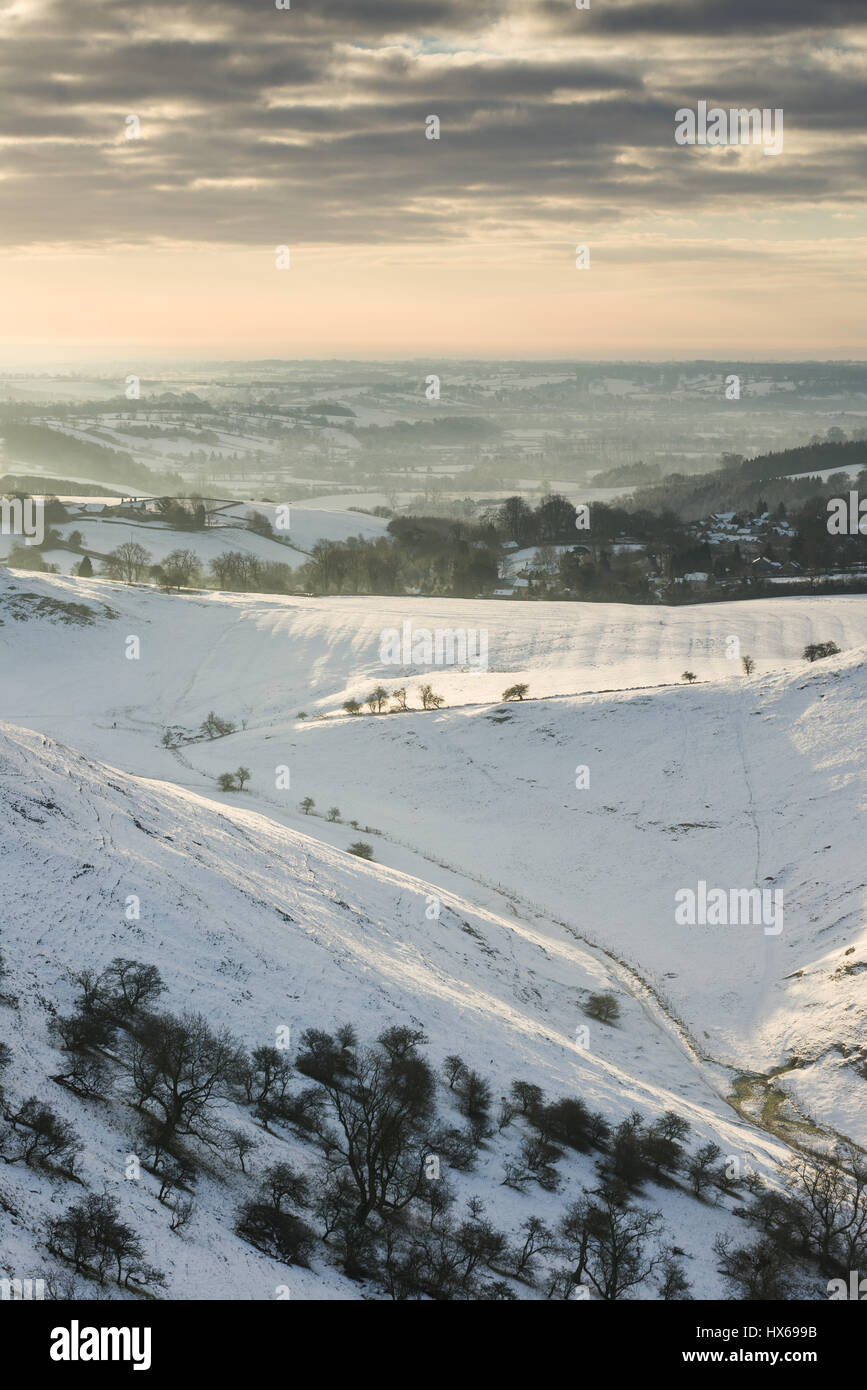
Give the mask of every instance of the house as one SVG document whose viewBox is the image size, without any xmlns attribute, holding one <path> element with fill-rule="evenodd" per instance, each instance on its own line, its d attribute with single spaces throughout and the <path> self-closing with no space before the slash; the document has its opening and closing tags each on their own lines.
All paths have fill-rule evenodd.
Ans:
<svg viewBox="0 0 867 1390">
<path fill-rule="evenodd" d="M 802 567 L 795 561 L 789 560 L 782 562 L 773 561 L 765 557 L 759 557 L 751 563 L 751 572 L 756 576 L 773 578 L 782 577 L 797 577 L 803 574 Z"/>
<path fill-rule="evenodd" d="M 750 570 L 753 575 L 757 577 L 777 577 L 782 571 L 782 566 L 780 562 L 771 560 L 763 556 L 760 556 L 751 562 Z"/>
</svg>

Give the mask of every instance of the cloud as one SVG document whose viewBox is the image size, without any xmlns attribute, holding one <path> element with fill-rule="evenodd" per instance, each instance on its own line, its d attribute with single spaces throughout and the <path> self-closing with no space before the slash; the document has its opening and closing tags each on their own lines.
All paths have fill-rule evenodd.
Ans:
<svg viewBox="0 0 867 1390">
<path fill-rule="evenodd" d="M 19 0 L 0 52 L 0 171 L 5 203 L 0 235 L 7 247 L 53 242 L 112 245 L 178 242 L 242 245 L 478 239 L 493 233 L 539 239 L 597 235 L 649 219 L 782 215 L 831 206 L 863 210 L 863 143 L 867 92 L 862 1 L 828 0 L 821 5 L 779 0 L 689 4 L 600 3 L 587 12 L 552 0 L 537 6 L 421 0 L 322 0 L 281 11 L 261 0 L 148 0 L 143 5 L 94 0 Z M 770 160 L 753 151 L 681 149 L 673 141 L 675 109 L 703 100 L 724 105 L 784 107 L 785 156 Z M 425 139 L 425 118 L 433 112 L 441 118 L 441 140 Z M 125 118 L 134 113 L 141 120 L 141 140 L 125 139 Z"/>
<path fill-rule="evenodd" d="M 697 37 L 711 35 L 740 35 L 748 39 L 762 33 L 782 38 L 794 31 L 864 26 L 863 0 L 666 0 L 591 0 L 591 9 L 586 12 L 586 19 L 594 33 L 618 34 L 633 38 L 649 35 Z M 555 27 L 571 31 L 573 24 L 569 6 L 558 0 L 540 0 L 540 14 Z"/>
</svg>

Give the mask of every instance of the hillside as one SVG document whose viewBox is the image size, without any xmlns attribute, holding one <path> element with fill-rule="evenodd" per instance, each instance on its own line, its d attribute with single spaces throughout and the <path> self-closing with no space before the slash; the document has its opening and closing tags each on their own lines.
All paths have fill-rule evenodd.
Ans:
<svg viewBox="0 0 867 1390">
<path fill-rule="evenodd" d="M 503 1091 L 518 1076 L 555 1093 L 579 1094 L 615 1121 L 635 1107 L 650 1119 L 675 1106 L 695 1128 L 696 1140 L 711 1136 L 763 1172 L 782 1149 L 738 1119 L 696 1070 L 677 1039 L 636 1000 L 625 998 L 625 1019 L 617 1029 L 594 1026 L 590 1052 L 576 1050 L 574 1036 L 585 992 L 616 981 L 603 959 L 554 925 L 507 920 L 444 892 L 438 921 L 424 915 L 430 886 L 405 874 L 367 865 L 247 810 L 218 808 L 199 797 L 92 763 L 50 740 L 3 726 L 0 738 L 0 884 L 17 908 L 2 937 L 17 1008 L 3 1010 L 15 1093 L 47 1099 L 86 1139 L 79 1175 L 95 1189 L 118 1195 L 153 1261 L 169 1276 L 169 1297 L 270 1298 L 288 1280 L 294 1297 L 354 1297 L 360 1292 L 319 1258 L 310 1270 L 287 1268 L 250 1249 L 231 1232 L 236 1207 L 253 1189 L 253 1180 L 212 1160 L 199 1181 L 195 1216 L 183 1236 L 172 1234 L 151 1173 L 134 1183 L 124 1180 L 126 1155 L 137 1150 L 133 1110 L 81 1099 L 51 1080 L 65 1063 L 46 1031 L 53 1010 L 69 1011 L 76 992 L 72 978 L 84 969 L 98 971 L 118 954 L 157 966 L 168 985 L 167 1008 L 194 1008 L 214 1021 L 228 1020 L 248 1047 L 269 1041 L 277 1028 L 333 1027 L 350 1019 L 367 1037 L 392 1022 L 423 1026 L 436 1064 L 456 1050 Z M 44 1222 L 55 1210 L 64 1185 L 13 1165 L 0 1172 L 6 1261 L 34 1276 L 53 1265 L 44 1249 Z M 555 1220 L 564 1196 L 517 1194 L 501 1187 L 503 1160 L 516 1146 L 510 1136 L 484 1156 L 476 1174 L 456 1175 L 461 1194 L 495 1198 L 498 1225 L 517 1228 L 531 1212 Z M 700 1209 L 683 1191 L 660 1191 L 651 1194 L 665 1212 L 669 1240 L 689 1250 L 690 1274 L 702 1296 L 718 1291 L 700 1229 Z M 270 1135 L 238 1114 L 259 1144 L 252 1170 L 287 1157 L 309 1166 L 312 1150 L 290 1135 Z M 570 1162 L 566 1195 L 594 1178 L 590 1160 Z M 127 921 L 124 906 L 130 892 L 141 900 L 140 920 Z M 713 1214 L 718 1230 L 733 1229 L 727 1204 Z"/>
<path fill-rule="evenodd" d="M 295 569 L 306 563 L 314 546 L 321 540 L 344 541 L 353 535 L 372 540 L 386 533 L 387 521 L 348 510 L 292 504 L 290 529 L 285 533 L 278 530 L 274 539 L 248 530 L 245 519 L 254 511 L 262 513 L 275 525 L 277 505 L 240 503 L 227 506 L 216 515 L 216 524 L 205 530 L 184 530 L 159 522 L 138 522 L 108 514 L 73 514 L 70 520 L 55 527 L 65 541 L 76 531 L 81 535 L 80 551 L 45 548 L 44 557 L 49 564 L 57 565 L 60 573 L 69 575 L 86 552 L 96 563 L 125 542 L 137 542 L 150 554 L 152 564 L 161 564 L 173 550 L 192 550 L 206 575 L 210 561 L 228 551 L 239 551 L 263 563 L 282 564 Z M 21 541 L 13 535 L 0 535 L 0 561 Z"/>
<path fill-rule="evenodd" d="M 35 1094 L 59 1067 L 47 1030 L 50 1008 L 69 1009 L 75 972 L 125 954 L 160 966 L 172 1010 L 189 1006 L 231 1026 L 249 1048 L 285 1022 L 298 1034 L 351 1021 L 366 1041 L 397 1020 L 423 1027 L 434 1065 L 456 1050 L 488 1080 L 497 1098 L 520 1076 L 554 1095 L 578 1095 L 615 1126 L 634 1108 L 650 1119 L 674 1108 L 692 1125 L 691 1145 L 709 1137 L 762 1173 L 803 1140 L 820 1147 L 836 1132 L 866 1144 L 863 970 L 867 968 L 859 826 L 864 794 L 865 599 L 834 596 L 655 611 L 615 605 L 537 604 L 530 608 L 441 600 L 297 599 L 250 595 L 171 595 L 104 582 L 15 574 L 0 576 L 4 727 L 0 874 L 17 907 L 2 936 L 20 1009 L 7 1036 Z M 286 1278 L 232 1235 L 230 1213 L 249 1184 L 244 1174 L 215 1172 L 204 1181 L 196 1226 L 181 1237 L 165 1230 L 165 1212 L 145 1182 L 133 1196 L 155 1263 L 185 1283 L 179 1297 L 213 1296 L 228 1274 L 254 1298 Z M 380 661 L 380 633 L 407 620 L 418 627 L 487 628 L 489 671 L 409 671 Z M 781 891 L 784 928 L 684 926 L 675 919 L 675 894 L 704 880 L 711 887 Z M 474 1173 L 456 1175 L 461 1194 L 480 1194 L 513 1232 L 531 1212 L 555 1222 L 564 1194 L 513 1194 L 501 1181 L 513 1133 L 490 1140 Z M 700 1233 L 708 1212 L 679 1188 L 651 1188 L 648 1199 L 684 1251 L 697 1298 L 721 1294 L 716 1264 Z M 87 1135 L 86 1174 L 92 1186 L 110 1181 L 133 1140 L 120 1120 L 54 1086 L 66 1114 Z M 410 712 L 347 717 L 340 704 L 379 681 L 408 687 Z M 616 1028 L 593 1025 L 589 1052 L 573 1044 L 588 992 L 613 991 L 624 1013 Z M 49 1188 L 32 1193 L 15 1192 L 15 1231 L 37 1260 Z M 313 1275 L 293 1267 L 300 1296 L 356 1296 L 358 1287 L 315 1258 Z M 842 656 L 809 667 L 800 656 L 806 641 L 837 640 Z M 235 722 L 235 733 L 208 741 L 197 730 L 210 709 Z M 569 1158 L 567 1192 L 594 1183 L 593 1161 Z M 243 765 L 252 774 L 244 792 L 219 793 L 217 775 Z M 427 677 L 447 701 L 438 712 L 418 709 L 417 687 Z M 724 652 L 732 636 L 759 664 L 751 679 Z M 503 687 L 526 679 L 531 699 L 501 705 Z M 370 843 L 376 862 L 365 864 L 345 852 L 359 837 Z M 141 897 L 141 921 L 124 921 L 127 894 Z M 160 746 L 167 726 L 183 736 L 176 748 Z M 678 679 L 687 665 L 701 678 L 691 687 Z M 139 659 L 125 659 L 130 637 L 139 638 Z M 443 903 L 439 919 L 426 916 L 432 897 Z M 730 1201 L 712 1211 L 724 1229 Z"/>
</svg>

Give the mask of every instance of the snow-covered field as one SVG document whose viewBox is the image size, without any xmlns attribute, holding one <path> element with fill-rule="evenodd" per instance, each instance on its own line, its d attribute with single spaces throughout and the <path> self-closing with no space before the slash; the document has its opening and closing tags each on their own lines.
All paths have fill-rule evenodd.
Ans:
<svg viewBox="0 0 867 1390">
<path fill-rule="evenodd" d="M 255 511 L 265 514 L 276 528 L 280 526 L 277 504 L 239 503 L 225 507 L 218 515 L 217 524 L 204 531 L 179 530 L 158 522 L 136 522 L 111 516 L 76 516 L 56 528 L 66 540 L 75 530 L 81 534 L 83 551 L 95 558 L 103 557 L 124 543 L 132 541 L 142 545 L 152 558 L 150 563 L 159 564 L 174 550 L 194 550 L 205 572 L 210 561 L 227 551 L 240 551 L 266 563 L 281 563 L 295 569 L 306 563 L 311 550 L 318 541 L 344 541 L 353 536 L 375 539 L 386 533 L 387 520 L 335 507 L 330 509 L 291 504 L 288 529 L 276 529 L 277 540 L 247 530 L 245 518 Z M 44 556 L 49 563 L 58 564 L 61 573 L 69 575 L 81 559 L 81 552 L 53 550 Z M 13 535 L 0 535 L 0 561 L 21 539 Z"/>
<path fill-rule="evenodd" d="M 415 1021 L 428 1033 L 432 1061 L 457 1050 L 502 1094 L 517 1075 L 555 1095 L 576 1094 L 615 1123 L 635 1108 L 650 1118 L 674 1108 L 692 1123 L 695 1143 L 709 1136 L 762 1172 L 787 1152 L 783 1137 L 762 1126 L 761 1086 L 771 1084 L 796 1104 L 799 1122 L 867 1142 L 863 972 L 867 966 L 863 861 L 867 600 L 849 595 L 676 608 L 364 598 L 302 599 L 233 594 L 173 595 L 106 582 L 0 572 L 2 675 L 0 758 L 1 875 L 8 905 L 2 938 L 21 1005 L 4 1034 L 39 1089 L 59 1065 L 47 1035 L 46 999 L 69 1009 L 72 972 L 124 954 L 158 964 L 168 985 L 167 1008 L 197 1007 L 254 1046 L 285 1022 L 298 1031 L 353 1021 L 366 1039 L 392 1021 Z M 233 1236 L 231 1214 L 248 1179 L 207 1177 L 191 1229 L 175 1236 L 149 1184 L 124 1184 L 121 1163 L 131 1141 L 96 1107 L 57 1088 L 52 1100 L 89 1138 L 82 1171 L 90 1185 L 124 1192 L 153 1261 L 170 1274 L 170 1297 L 266 1297 L 287 1281 L 299 1297 L 355 1297 L 359 1290 L 323 1264 L 289 1272 Z M 684 1249 L 696 1298 L 722 1293 L 709 1237 L 738 1225 L 727 1202 L 709 1211 L 678 1190 L 650 1189 L 673 1243 Z M 675 919 L 675 893 L 704 881 L 711 888 L 781 891 L 784 916 L 778 935 L 758 925 L 684 926 Z M 549 1220 L 595 1176 L 590 1157 L 569 1160 L 565 1193 L 522 1196 L 502 1186 L 502 1151 L 493 1149 L 458 1188 L 486 1197 L 499 1225 L 513 1231 L 532 1211 Z M 488 670 L 403 667 L 382 660 L 382 632 L 418 629 L 486 632 Z M 51 1204 L 51 1186 L 30 1176 L 16 1190 L 12 1253 L 21 1268 L 45 1263 L 38 1232 Z M 624 1008 L 617 1028 L 592 1025 L 589 1050 L 574 1047 L 587 990 L 611 989 Z M 408 689 L 410 712 L 349 717 L 340 706 L 378 683 Z M 211 709 L 237 724 L 229 737 L 161 747 L 166 727 L 194 732 Z M 810 666 L 800 656 L 806 642 L 836 640 L 842 656 Z M 243 764 L 252 774 L 245 792 L 220 794 L 215 778 Z M 741 1114 L 728 1101 L 746 1072 L 760 1099 Z M 446 700 L 440 711 L 421 711 L 417 691 L 427 679 Z M 371 843 L 376 862 L 365 865 L 345 852 L 358 835 Z M 525 680 L 530 699 L 501 705 L 504 687 Z M 141 897 L 141 921 L 124 920 L 127 894 Z M 425 915 L 432 895 L 443 903 L 438 920 Z M 742 654 L 758 663 L 750 679 L 741 670 Z"/>
</svg>

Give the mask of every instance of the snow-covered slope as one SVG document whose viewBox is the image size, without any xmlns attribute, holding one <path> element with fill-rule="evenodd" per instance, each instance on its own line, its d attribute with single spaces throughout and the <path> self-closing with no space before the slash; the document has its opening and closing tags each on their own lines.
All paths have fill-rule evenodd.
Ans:
<svg viewBox="0 0 867 1390">
<path fill-rule="evenodd" d="M 159 522 L 135 522 L 108 514 L 73 518 L 56 528 L 64 538 L 77 531 L 82 537 L 82 550 L 94 558 L 103 557 L 127 541 L 138 542 L 152 556 L 151 563 L 159 565 L 173 550 L 193 550 L 205 571 L 212 560 L 227 551 L 240 551 L 265 563 L 284 564 L 295 570 L 308 561 L 311 550 L 320 541 L 344 541 L 352 537 L 375 539 L 386 534 L 387 520 L 338 507 L 310 507 L 303 504 L 291 504 L 288 529 L 275 530 L 275 540 L 248 530 L 245 520 L 254 512 L 264 513 L 276 528 L 285 525 L 276 505 L 257 503 L 239 503 L 224 507 L 216 516 L 216 524 L 203 531 L 179 530 Z M 44 554 L 49 563 L 58 564 L 61 574 L 69 574 L 81 558 L 81 552 L 59 550 Z M 0 534 L 0 559 L 9 554 L 21 537 Z"/>
<path fill-rule="evenodd" d="M 171 596 L 111 583 L 0 573 L 1 717 L 4 721 L 2 875 L 32 884 L 7 928 L 28 1009 L 13 1024 L 35 1080 L 53 1070 L 43 999 L 71 1000 L 70 970 L 124 953 L 156 962 L 171 985 L 170 1007 L 193 1003 L 255 1044 L 278 1025 L 332 1027 L 350 1017 L 368 1037 L 396 1018 L 411 1018 L 427 1030 L 433 1060 L 458 1050 L 491 1079 L 497 1095 L 519 1074 L 558 1094 L 576 1092 L 615 1121 L 634 1106 L 649 1115 L 672 1107 L 759 1167 L 810 1122 L 866 1142 L 863 830 L 867 600 L 857 597 L 787 599 L 661 610 L 612 605 L 483 603 L 396 599 L 289 599 L 244 595 Z M 380 633 L 402 626 L 488 630 L 489 671 L 411 670 L 382 664 Z M 675 919 L 675 894 L 700 882 L 721 889 L 782 892 L 783 931 L 767 935 L 760 925 L 684 926 Z M 340 704 L 379 681 L 414 692 L 425 678 L 447 699 L 444 710 L 351 718 Z M 691 1263 L 698 1296 L 720 1291 L 691 1231 L 705 1217 L 680 1193 L 655 1194 Z M 228 1232 L 225 1184 L 214 1183 L 205 1243 L 245 1279 L 262 1264 Z M 621 1027 L 597 1030 L 587 1055 L 572 1044 L 585 991 L 611 987 L 625 1002 Z M 491 1156 L 465 1189 L 493 1195 L 504 1226 L 529 1210 L 501 1184 L 501 1158 Z M 194 731 L 212 708 L 239 726 L 230 737 L 160 747 L 166 726 Z M 165 1237 L 153 1194 L 135 1195 L 161 1248 L 156 1263 L 173 1264 L 178 1236 Z M 214 1292 L 226 1268 L 202 1269 L 198 1235 L 184 1276 L 195 1290 Z M 107 1128 L 88 1159 L 93 1182 L 126 1144 Z M 809 667 L 800 656 L 804 643 L 835 639 L 843 655 Z M 216 777 L 243 764 L 253 775 L 244 793 L 219 794 Z M 732 639 L 758 662 L 751 679 L 726 655 Z M 501 706 L 502 688 L 521 678 L 535 699 Z M 364 865 L 344 852 L 360 836 L 372 844 L 377 864 Z M 142 922 L 124 922 L 125 894 L 141 894 Z M 23 1210 L 22 1229 L 39 1229 L 40 1202 Z M 429 894 L 446 904 L 438 922 L 425 916 Z M 575 1179 L 592 1178 L 590 1161 L 576 1160 Z M 701 678 L 691 687 L 678 679 L 686 667 Z M 297 805 L 309 794 L 317 804 L 309 817 Z"/>
<path fill-rule="evenodd" d="M 137 779 L 87 760 L 43 737 L 4 726 L 0 732 L 0 891 L 8 904 L 3 941 L 18 1008 L 3 1010 L 15 1092 L 49 1101 L 86 1139 L 80 1175 L 92 1187 L 119 1196 L 154 1262 L 168 1274 L 170 1297 L 270 1298 L 287 1281 L 297 1297 L 353 1296 L 353 1286 L 316 1259 L 312 1271 L 290 1269 L 250 1250 L 231 1232 L 235 1208 L 252 1190 L 252 1177 L 205 1173 L 192 1226 L 182 1237 L 171 1233 L 155 1179 L 125 1180 L 126 1155 L 135 1149 L 134 1114 L 82 1100 L 45 1079 L 62 1069 L 62 1054 L 52 1047 L 47 1029 L 53 1008 L 68 1013 L 76 992 L 72 977 L 120 955 L 157 965 L 169 988 L 164 1003 L 174 1012 L 190 1007 L 230 1027 L 249 1048 L 272 1041 L 279 1026 L 331 1028 L 350 1019 L 367 1038 L 394 1022 L 424 1027 L 436 1063 L 455 1050 L 491 1080 L 500 1095 L 516 1076 L 536 1082 L 552 1095 L 578 1095 L 616 1121 L 636 1107 L 650 1119 L 674 1107 L 693 1124 L 696 1143 L 710 1136 L 763 1172 L 784 1150 L 731 1112 L 658 1011 L 624 995 L 624 1018 L 618 1029 L 592 1025 L 589 1051 L 575 1048 L 585 991 L 620 985 L 608 962 L 555 924 L 503 918 L 443 892 L 438 921 L 425 915 L 432 887 L 409 875 L 366 864 L 247 810 L 219 808 L 191 793 Z M 24 1169 L 6 1167 L 0 1178 L 8 1210 L 3 1242 L 6 1264 L 33 1277 L 45 1268 L 44 1221 L 55 1212 L 63 1188 Z M 502 1148 L 486 1156 L 478 1172 L 458 1179 L 463 1192 L 496 1197 L 497 1224 L 516 1229 L 532 1210 L 554 1222 L 565 1201 L 594 1176 L 590 1158 L 572 1161 L 566 1193 L 523 1196 L 502 1187 Z M 681 1192 L 658 1192 L 652 1198 L 665 1212 L 669 1239 L 687 1250 L 698 1296 L 719 1292 L 701 1231 L 702 1210 Z M 309 1165 L 310 1147 L 268 1135 L 247 1121 L 260 1144 L 252 1171 L 288 1155 Z M 733 1229 L 725 1205 L 714 1214 L 715 1229 Z M 127 921 L 126 904 L 131 893 L 140 901 L 140 918 Z"/>
<path fill-rule="evenodd" d="M 867 603 L 862 596 L 804 597 L 666 608 L 614 604 L 532 603 L 385 597 L 302 598 L 227 593 L 178 596 L 102 581 L 0 572 L 0 619 L 5 594 L 26 591 L 55 601 L 111 604 L 126 632 L 148 636 L 140 662 L 123 678 L 123 644 L 114 625 L 88 633 L 87 659 L 100 661 L 109 677 L 106 702 L 129 691 L 152 700 L 154 717 L 183 700 L 190 716 L 217 697 L 248 704 L 266 719 L 304 709 L 310 713 L 335 710 L 347 695 L 363 695 L 377 680 L 416 687 L 431 676 L 449 705 L 497 700 L 508 683 L 528 679 L 534 696 L 624 689 L 680 680 L 686 665 L 700 678 L 741 682 L 740 655 L 753 655 L 757 671 L 803 670 L 802 649 L 810 641 L 833 640 L 845 651 L 867 643 Z M 408 622 L 412 631 L 486 633 L 488 670 L 407 668 L 382 661 L 382 633 L 401 632 Z M 5 649 L 22 663 L 41 662 L 62 638 L 60 632 L 18 628 L 4 632 Z M 74 682 L 85 669 L 81 641 L 75 637 L 61 646 L 65 675 Z M 51 687 L 42 690 L 38 669 L 21 667 L 21 684 L 39 704 L 52 700 Z M 91 688 L 80 705 L 88 715 L 95 707 Z"/>
</svg>

